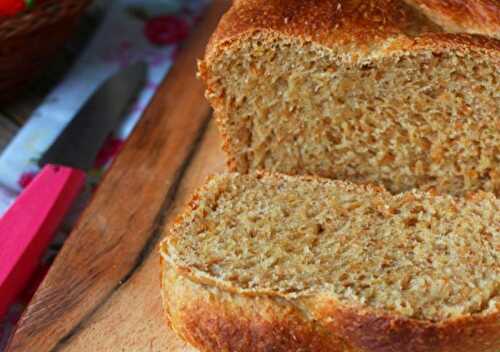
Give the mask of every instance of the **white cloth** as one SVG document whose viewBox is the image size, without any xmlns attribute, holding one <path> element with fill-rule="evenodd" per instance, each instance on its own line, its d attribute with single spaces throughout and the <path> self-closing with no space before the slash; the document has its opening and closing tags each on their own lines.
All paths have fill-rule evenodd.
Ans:
<svg viewBox="0 0 500 352">
<path fill-rule="evenodd" d="M 207 0 L 121 0 L 113 2 L 105 18 L 87 47 L 64 79 L 46 98 L 0 156 L 0 217 L 22 189 L 18 182 L 24 173 L 38 171 L 36 162 L 60 133 L 86 100 L 104 80 L 121 68 L 137 61 L 146 61 L 149 65 L 149 79 L 146 88 L 141 92 L 137 103 L 124 119 L 122 124 L 114 134 L 119 138 L 125 139 L 129 135 L 172 63 L 177 44 L 159 47 L 151 43 L 144 34 L 144 20 L 132 15 L 131 8 L 138 9 L 152 17 L 172 13 L 192 24 Z"/>
</svg>

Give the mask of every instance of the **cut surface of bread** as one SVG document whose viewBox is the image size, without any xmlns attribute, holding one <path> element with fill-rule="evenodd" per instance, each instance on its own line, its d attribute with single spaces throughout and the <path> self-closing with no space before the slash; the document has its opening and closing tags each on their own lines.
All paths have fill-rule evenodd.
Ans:
<svg viewBox="0 0 500 352">
<path fill-rule="evenodd" d="M 226 174 L 214 177 L 195 195 L 188 210 L 170 230 L 161 250 L 163 261 L 163 296 L 170 323 L 181 336 L 204 351 L 413 351 L 496 352 L 500 346 L 500 201 L 491 194 L 479 192 L 464 200 L 413 191 L 395 196 L 382 189 L 317 178 L 259 174 L 253 175 Z M 251 341 L 249 336 L 262 341 L 259 348 L 250 348 Z"/>
<path fill-rule="evenodd" d="M 239 0 L 223 18 L 209 45 L 204 61 L 200 63 L 200 73 L 207 85 L 207 97 L 213 107 L 223 138 L 231 170 L 241 172 L 264 170 L 289 174 L 310 174 L 365 183 L 383 184 L 393 194 L 414 188 L 434 189 L 440 192 L 462 195 L 469 191 L 484 190 L 500 195 L 500 41 L 486 36 L 447 33 L 420 11 L 402 1 L 394 0 L 365 1 L 339 0 L 313 1 Z"/>
</svg>

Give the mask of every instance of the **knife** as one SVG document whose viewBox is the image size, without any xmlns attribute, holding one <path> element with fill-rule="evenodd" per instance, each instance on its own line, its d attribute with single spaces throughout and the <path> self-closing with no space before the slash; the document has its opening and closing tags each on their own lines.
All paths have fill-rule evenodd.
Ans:
<svg viewBox="0 0 500 352">
<path fill-rule="evenodd" d="M 147 67 L 145 63 L 137 63 L 123 69 L 104 82 L 82 107 L 56 140 L 40 159 L 39 164 L 42 168 L 36 177 L 22 193 L 0 220 L 0 318 L 4 314 L 17 295 L 23 290 L 37 267 L 55 232 L 83 186 L 85 179 L 85 172 L 93 167 L 97 154 L 109 135 L 118 124 L 132 100 L 144 85 L 147 74 Z"/>
</svg>

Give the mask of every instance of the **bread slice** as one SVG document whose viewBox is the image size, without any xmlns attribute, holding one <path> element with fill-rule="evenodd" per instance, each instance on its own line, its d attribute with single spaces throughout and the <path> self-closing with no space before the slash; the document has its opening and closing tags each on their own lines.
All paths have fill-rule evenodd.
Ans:
<svg viewBox="0 0 500 352">
<path fill-rule="evenodd" d="M 202 351 L 238 351 L 425 352 L 498 352 L 500 347 L 500 200 L 487 193 L 478 193 L 465 200 L 414 191 L 394 196 L 382 189 L 317 178 L 259 174 L 253 175 L 226 174 L 214 177 L 194 196 L 189 208 L 170 230 L 161 247 L 162 265 L 162 293 L 168 321 L 180 336 Z"/>
<path fill-rule="evenodd" d="M 500 194 L 500 41 L 486 36 L 448 33 L 425 15 L 435 10 L 436 18 L 460 13 L 466 1 L 449 1 L 456 4 L 444 12 L 435 7 L 427 11 L 421 11 L 399 0 L 360 1 L 356 0 L 238 0 L 222 19 L 207 49 L 205 59 L 199 64 L 200 74 L 207 86 L 207 97 L 214 109 L 224 142 L 231 170 L 243 173 L 260 170 L 290 174 L 309 174 L 364 183 L 382 184 L 393 193 L 417 188 L 461 195 L 469 191 L 484 190 Z M 498 1 L 481 0 L 483 12 L 497 18 Z M 480 19 L 477 9 L 468 17 L 468 22 Z"/>
</svg>

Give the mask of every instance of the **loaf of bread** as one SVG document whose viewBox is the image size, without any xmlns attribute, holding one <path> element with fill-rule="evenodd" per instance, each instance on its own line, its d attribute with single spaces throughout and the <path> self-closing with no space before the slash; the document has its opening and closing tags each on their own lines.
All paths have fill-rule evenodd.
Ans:
<svg viewBox="0 0 500 352">
<path fill-rule="evenodd" d="M 260 174 L 226 174 L 213 177 L 194 197 L 188 209 L 171 228 L 161 247 L 162 265 L 162 294 L 169 323 L 180 336 L 203 352 L 239 351 L 248 352 L 500 352 L 500 201 L 490 193 L 480 192 L 461 199 L 416 191 L 393 195 L 382 189 L 319 178 Z"/>
<path fill-rule="evenodd" d="M 320 0 L 237 0 L 221 21 L 199 66 L 200 75 L 206 83 L 207 97 L 214 109 L 223 139 L 231 170 L 245 173 L 256 169 L 295 175 L 315 175 L 364 183 L 382 184 L 393 193 L 419 188 L 462 196 L 470 191 L 483 190 L 500 195 L 500 41 L 490 36 L 447 32 L 451 30 L 499 36 L 499 0 L 406 0 Z"/>
</svg>

